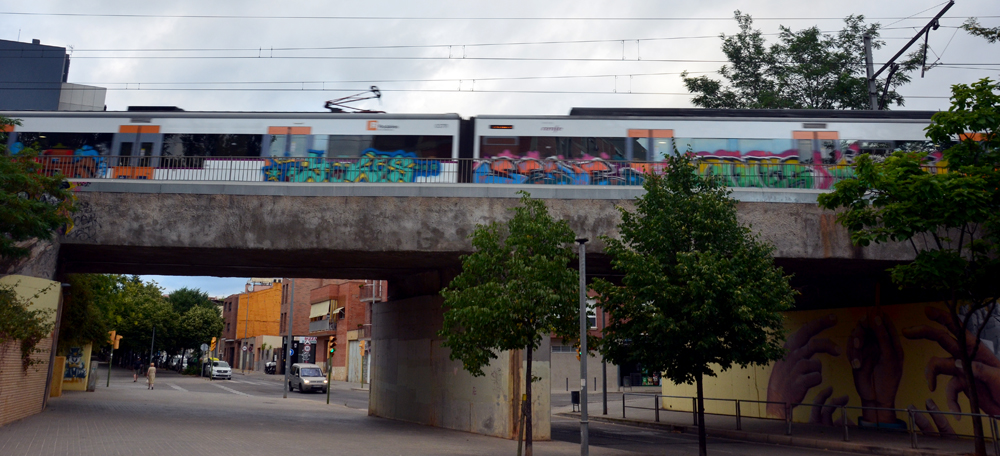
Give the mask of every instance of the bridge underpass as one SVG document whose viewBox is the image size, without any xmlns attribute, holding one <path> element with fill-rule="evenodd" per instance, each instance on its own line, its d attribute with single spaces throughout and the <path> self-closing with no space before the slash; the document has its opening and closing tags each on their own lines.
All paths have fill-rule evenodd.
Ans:
<svg viewBox="0 0 1000 456">
<path fill-rule="evenodd" d="M 642 188 L 485 185 L 210 183 L 176 183 L 102 180 L 78 182 L 78 206 L 73 229 L 62 238 L 58 256 L 58 274 L 91 272 L 133 274 L 312 277 L 389 280 L 389 302 L 379 304 L 373 311 L 373 365 L 369 414 L 514 439 L 517 399 L 523 389 L 521 353 L 505 353 L 488 368 L 486 377 L 474 378 L 464 372 L 459 362 L 450 361 L 438 335 L 443 313 L 438 292 L 460 269 L 459 256 L 472 250 L 468 238 L 477 223 L 506 219 L 522 188 L 545 200 L 553 216 L 566 219 L 577 234 L 588 239 L 588 277 L 614 277 L 598 236 L 616 236 L 617 205 L 629 207 Z M 740 200 L 739 218 L 776 247 L 775 255 L 801 293 L 799 308 L 826 308 L 852 302 L 861 305 L 874 303 L 878 283 L 888 284 L 885 268 L 912 256 L 908 246 L 896 245 L 854 248 L 831 212 L 820 210 L 815 203 L 816 191 L 740 189 L 733 195 Z M 534 358 L 533 370 L 545 379 L 535 389 L 535 437 L 544 439 L 549 437 L 548 341 Z M 882 285 L 882 303 L 905 302 L 911 298 Z"/>
</svg>

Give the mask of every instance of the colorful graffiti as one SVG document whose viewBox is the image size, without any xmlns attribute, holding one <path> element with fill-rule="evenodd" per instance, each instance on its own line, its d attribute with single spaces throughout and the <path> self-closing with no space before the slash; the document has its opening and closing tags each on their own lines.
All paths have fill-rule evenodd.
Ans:
<svg viewBox="0 0 1000 456">
<path fill-rule="evenodd" d="M 526 157 L 515 157 L 507 152 L 494 158 L 477 162 L 474 167 L 473 178 L 474 183 L 517 184 L 586 185 L 642 185 L 644 172 L 648 171 L 649 164 L 622 162 L 610 162 L 598 157 L 585 156 L 582 160 L 567 160 L 557 157 L 539 158 L 539 152 L 529 152 Z"/>
<path fill-rule="evenodd" d="M 81 347 L 70 347 L 66 362 L 66 366 L 64 376 L 65 381 L 72 382 L 81 382 L 87 377 L 87 367 L 84 358 L 84 349 Z"/>
<path fill-rule="evenodd" d="M 402 151 L 384 152 L 373 149 L 366 149 L 358 159 L 350 161 L 333 161 L 309 158 L 266 159 L 261 171 L 267 181 L 288 182 L 330 182 L 334 183 L 347 182 L 399 183 L 416 182 L 419 177 L 438 176 L 441 171 L 441 161 L 419 159 L 415 153 Z"/>
<path fill-rule="evenodd" d="M 87 144 L 77 149 L 73 149 L 57 146 L 50 149 L 43 150 L 36 160 L 44 166 L 42 172 L 48 175 L 61 174 L 68 178 L 93 178 L 102 176 L 107 172 L 108 166 L 107 159 L 99 154 L 98 150 Z M 26 148 L 21 142 L 15 142 L 10 148 L 12 155 L 17 155 Z"/>
</svg>

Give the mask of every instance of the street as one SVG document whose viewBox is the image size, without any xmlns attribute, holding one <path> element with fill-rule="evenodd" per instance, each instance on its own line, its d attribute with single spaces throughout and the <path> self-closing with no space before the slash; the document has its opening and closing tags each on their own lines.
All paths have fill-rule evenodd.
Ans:
<svg viewBox="0 0 1000 456">
<path fill-rule="evenodd" d="M 6 456 L 51 455 L 210 455 L 229 454 L 252 455 L 288 454 L 383 455 L 435 455 L 450 454 L 515 455 L 516 441 L 367 416 L 367 391 L 357 391 L 338 381 L 331 390 L 331 405 L 325 405 L 325 395 L 290 393 L 289 399 L 282 399 L 281 376 L 236 375 L 232 381 L 209 381 L 203 378 L 181 376 L 170 371 L 158 372 L 155 391 L 148 391 L 143 379 L 133 384 L 130 371 L 115 369 L 110 388 L 104 387 L 103 375 L 96 392 L 67 392 L 61 397 L 51 399 L 47 411 L 0 428 L 0 453 Z M 648 454 L 682 455 L 697 454 L 696 436 L 612 424 L 592 422 L 590 438 L 592 455 L 625 455 Z M 535 443 L 535 455 L 579 455 L 579 423 L 573 419 L 553 416 L 552 441 Z M 838 453 L 716 439 L 710 439 L 710 453 L 777 456 Z"/>
</svg>

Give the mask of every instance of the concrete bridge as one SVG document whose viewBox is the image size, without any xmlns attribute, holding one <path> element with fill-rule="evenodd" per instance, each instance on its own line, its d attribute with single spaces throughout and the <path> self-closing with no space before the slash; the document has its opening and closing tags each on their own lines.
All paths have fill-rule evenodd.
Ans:
<svg viewBox="0 0 1000 456">
<path fill-rule="evenodd" d="M 577 234 L 588 238 L 588 276 L 615 277 L 598 236 L 617 236 L 618 206 L 632 207 L 632 199 L 643 191 L 638 187 L 527 186 L 456 184 L 312 184 L 77 180 L 78 211 L 73 228 L 62 238 L 58 254 L 59 273 L 96 273 L 357 278 L 390 280 L 389 302 L 379 304 L 373 311 L 374 349 L 370 414 L 496 436 L 514 437 L 518 398 L 523 389 L 521 353 L 505 353 L 489 367 L 485 377 L 473 378 L 449 358 L 435 333 L 442 325 L 440 289 L 460 270 L 460 255 L 471 252 L 469 237 L 477 224 L 508 218 L 522 189 L 545 201 L 554 217 L 566 219 Z M 778 263 L 795 276 L 792 283 L 801 293 L 799 308 L 835 307 L 846 301 L 861 305 L 874 299 L 877 283 L 887 281 L 884 268 L 913 255 L 906 245 L 853 248 L 845 230 L 835 223 L 835 214 L 816 207 L 817 190 L 736 189 L 740 218 L 774 246 Z M 536 389 L 535 436 L 545 439 L 549 433 L 548 345 L 542 346 L 532 368 L 545 379 Z M 882 304 L 908 299 L 883 286 Z"/>
</svg>

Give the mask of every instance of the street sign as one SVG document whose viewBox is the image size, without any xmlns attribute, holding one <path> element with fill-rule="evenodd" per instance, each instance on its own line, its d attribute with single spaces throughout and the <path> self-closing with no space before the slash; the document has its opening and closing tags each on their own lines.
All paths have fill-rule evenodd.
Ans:
<svg viewBox="0 0 1000 456">
<path fill-rule="evenodd" d="M 305 353 L 309 353 L 311 349 L 311 345 L 306 344 L 305 346 L 304 344 L 303 350 Z"/>
<path fill-rule="evenodd" d="M 294 349 L 290 349 L 289 352 L 289 356 L 293 356 L 295 352 L 294 353 Z"/>
<path fill-rule="evenodd" d="M 202 343 L 200 347 L 201 351 L 208 351 L 210 345 Z"/>
<path fill-rule="evenodd" d="M 245 345 L 243 345 L 241 349 L 242 351 L 246 352 L 248 349 L 249 348 Z"/>
</svg>

